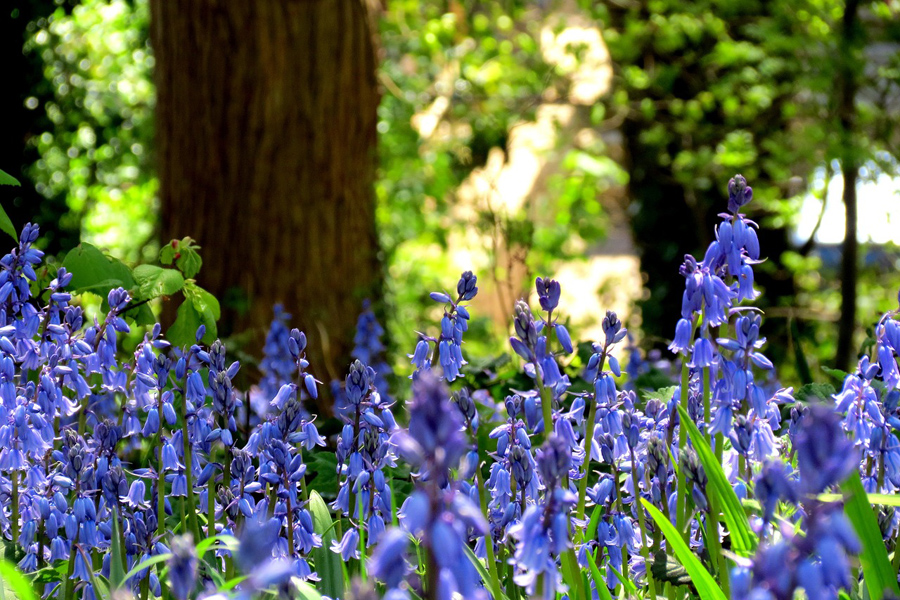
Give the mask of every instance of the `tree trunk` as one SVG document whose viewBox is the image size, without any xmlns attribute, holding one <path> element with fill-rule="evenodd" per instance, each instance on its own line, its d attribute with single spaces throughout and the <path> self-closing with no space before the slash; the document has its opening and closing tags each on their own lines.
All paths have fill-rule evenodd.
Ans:
<svg viewBox="0 0 900 600">
<path fill-rule="evenodd" d="M 855 97 L 859 86 L 856 55 L 859 35 L 858 14 L 858 0 L 847 0 L 842 22 L 839 64 L 838 115 L 840 126 L 840 143 L 841 167 L 843 175 L 843 200 L 845 208 L 845 234 L 842 247 L 841 282 L 841 312 L 838 331 L 838 342 L 834 366 L 840 369 L 850 369 L 853 352 L 853 340 L 856 329 L 858 262 L 857 217 L 857 199 L 856 186 L 858 177 L 859 161 L 854 141 Z"/>
<path fill-rule="evenodd" d="M 163 240 L 190 236 L 199 242 L 204 263 L 197 282 L 221 299 L 223 311 L 220 335 L 252 328 L 249 351 L 256 353 L 272 315 L 272 306 L 279 301 L 295 316 L 292 323 L 308 333 L 310 369 L 323 382 L 343 377 L 349 361 L 354 325 L 365 298 L 378 299 L 381 278 L 374 218 L 374 180 L 378 91 L 376 80 L 376 50 L 370 10 L 363 0 L 194 0 L 190 2 L 151 0 L 151 37 L 156 59 L 157 110 L 157 144 Z"/>
</svg>

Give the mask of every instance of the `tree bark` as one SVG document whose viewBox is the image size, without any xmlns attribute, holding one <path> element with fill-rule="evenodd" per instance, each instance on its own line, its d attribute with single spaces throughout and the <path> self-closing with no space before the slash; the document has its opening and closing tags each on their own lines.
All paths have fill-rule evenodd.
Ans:
<svg viewBox="0 0 900 600">
<path fill-rule="evenodd" d="M 156 59 L 157 111 L 157 144 L 163 240 L 192 236 L 201 246 L 204 263 L 197 282 L 221 299 L 223 311 L 220 336 L 250 328 L 253 334 L 249 351 L 259 348 L 277 301 L 295 316 L 292 323 L 308 333 L 310 369 L 322 382 L 343 377 L 349 361 L 354 325 L 365 298 L 378 300 L 381 280 L 374 216 L 374 188 L 377 109 L 380 100 L 376 79 L 376 49 L 370 9 L 363 0 L 194 0 L 187 2 L 151 0 L 151 37 Z"/>
<path fill-rule="evenodd" d="M 857 235 L 857 199 L 856 186 L 858 178 L 859 160 L 854 141 L 855 99 L 859 84 L 855 53 L 858 47 L 858 0 L 847 0 L 842 21 L 839 64 L 838 115 L 840 126 L 840 140 L 841 166 L 843 177 L 843 199 L 845 210 L 845 232 L 842 248 L 841 277 L 841 312 L 838 330 L 838 341 L 835 362 L 837 368 L 846 370 L 850 368 L 853 355 L 853 340 L 856 328 L 857 289 L 859 253 Z"/>
</svg>

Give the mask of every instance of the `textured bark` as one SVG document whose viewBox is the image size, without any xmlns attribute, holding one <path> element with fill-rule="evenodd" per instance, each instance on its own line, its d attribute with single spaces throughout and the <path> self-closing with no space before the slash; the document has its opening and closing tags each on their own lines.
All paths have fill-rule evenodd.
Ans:
<svg viewBox="0 0 900 600">
<path fill-rule="evenodd" d="M 370 10 L 362 0 L 194 0 L 187 2 L 151 0 L 151 39 L 156 57 L 157 113 L 157 144 L 163 240 L 191 236 L 201 245 L 204 264 L 197 282 L 223 301 L 222 334 L 253 328 L 251 351 L 259 347 L 276 301 L 294 315 L 293 324 L 308 332 L 311 370 L 322 381 L 341 377 L 346 370 L 354 326 L 364 298 L 377 294 L 380 278 L 374 217 L 374 177 L 378 94 L 374 35 Z"/>
</svg>

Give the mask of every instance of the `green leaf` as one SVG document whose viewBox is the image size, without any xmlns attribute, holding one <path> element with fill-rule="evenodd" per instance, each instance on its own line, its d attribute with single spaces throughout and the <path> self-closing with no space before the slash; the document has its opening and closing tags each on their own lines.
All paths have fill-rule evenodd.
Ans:
<svg viewBox="0 0 900 600">
<path fill-rule="evenodd" d="M 831 368 L 826 366 L 821 366 L 822 371 L 839 381 L 842 383 L 848 374 L 848 373 L 842 370 L 838 369 Z"/>
<path fill-rule="evenodd" d="M 310 473 L 314 474 L 307 484 L 308 488 L 317 490 L 320 494 L 326 497 L 336 497 L 338 492 L 337 465 L 337 459 L 334 453 L 315 452 L 303 455 L 307 466 L 307 477 Z"/>
<path fill-rule="evenodd" d="M 622 584 L 624 591 L 630 596 L 636 594 L 637 589 L 632 581 L 624 574 L 618 570 L 611 564 L 607 562 L 607 568 L 610 569 Z"/>
<path fill-rule="evenodd" d="M 141 571 L 151 566 L 167 560 L 172 557 L 172 553 L 163 553 L 165 554 L 154 555 L 140 562 L 125 574 L 123 583 L 127 584 L 128 580 L 133 577 Z"/>
<path fill-rule="evenodd" d="M 322 600 L 322 595 L 314 588 L 309 584 L 305 582 L 296 582 L 297 593 L 298 592 L 296 597 L 302 600 Z"/>
<path fill-rule="evenodd" d="M 167 269 L 152 265 L 140 265 L 133 270 L 133 274 L 137 287 L 137 297 L 143 300 L 155 298 L 162 296 L 170 296 L 182 290 L 185 282 L 181 273 L 175 269 Z"/>
<path fill-rule="evenodd" d="M 605 579 L 596 564 L 595 557 L 597 552 L 596 549 L 594 553 L 589 555 L 588 562 L 592 578 L 594 582 L 598 595 L 601 600 L 613 600 L 606 583 Z"/>
<path fill-rule="evenodd" d="M 185 346 L 189 346 L 195 343 L 197 330 L 202 323 L 201 316 L 194 307 L 193 303 L 189 299 L 185 299 L 178 308 L 175 320 L 166 333 L 166 337 L 173 345 L 181 347 Z"/>
<path fill-rule="evenodd" d="M 690 576 L 701 600 L 726 600 L 726 597 L 712 576 L 705 568 L 698 558 L 685 543 L 680 534 L 667 518 L 650 502 L 642 498 L 642 502 L 649 513 L 663 533 L 669 545 Z"/>
<path fill-rule="evenodd" d="M 560 560 L 562 568 L 562 576 L 569 589 L 574 592 L 576 597 L 586 597 L 583 582 L 575 554 L 573 549 L 569 548 L 566 552 L 560 555 Z"/>
<path fill-rule="evenodd" d="M 202 266 L 202 260 L 199 254 L 190 247 L 182 249 L 180 257 L 176 261 L 176 265 L 184 274 L 186 278 L 195 278 Z"/>
<path fill-rule="evenodd" d="M 758 540 L 750 528 L 747 517 L 738 498 L 708 443 L 683 407 L 677 405 L 680 418 L 685 425 L 690 439 L 704 468 L 711 488 L 718 498 L 726 525 L 731 535 L 732 548 L 735 553 L 745 557 L 751 554 L 755 548 Z"/>
<path fill-rule="evenodd" d="M 32 588 L 27 579 L 21 574 L 16 566 L 5 560 L 0 560 L 0 576 L 19 600 L 37 600 Z"/>
<path fill-rule="evenodd" d="M 590 518 L 584 539 L 589 540 L 594 540 L 601 516 L 604 511 L 603 505 L 597 504 L 593 510 Z"/>
<path fill-rule="evenodd" d="M 110 571 L 109 575 L 110 585 L 113 589 L 117 589 L 124 583 L 125 577 L 125 572 L 124 570 L 127 565 L 123 551 L 121 533 L 119 525 L 119 518 L 115 506 L 113 506 L 112 531 L 111 538 L 110 561 Z"/>
<path fill-rule="evenodd" d="M 900 507 L 900 495 L 888 494 L 879 494 L 871 493 L 867 495 L 868 502 L 872 505 L 878 505 L 896 507 Z M 835 502 L 844 500 L 844 496 L 841 494 L 821 494 L 816 497 L 817 500 L 824 502 Z"/>
<path fill-rule="evenodd" d="M 239 576 L 225 582 L 223 585 L 218 586 L 218 591 L 222 592 L 229 591 L 242 582 L 247 579 L 247 576 Z"/>
<path fill-rule="evenodd" d="M 326 504 L 317 491 L 310 492 L 308 508 L 312 517 L 315 532 L 322 537 L 322 546 L 313 550 L 313 556 L 316 572 L 321 580 L 318 585 L 323 594 L 332 598 L 342 598 L 344 594 L 344 583 L 340 556 L 330 550 L 332 542 L 336 539 L 333 529 L 333 520 Z"/>
<path fill-rule="evenodd" d="M 842 485 L 842 490 L 848 495 L 844 508 L 846 514 L 860 539 L 862 546 L 860 560 L 866 585 L 871 599 L 880 600 L 887 589 L 896 595 L 900 595 L 900 590 L 897 583 L 897 574 L 892 569 L 876 516 L 864 489 L 858 472 L 854 472 Z"/>
<path fill-rule="evenodd" d="M 177 240 L 172 240 L 172 242 L 163 246 L 160 250 L 159 255 L 159 262 L 165 265 L 169 265 L 173 264 L 177 252 L 175 248 L 177 244 Z"/>
<path fill-rule="evenodd" d="M 18 237 L 16 229 L 10 218 L 2 207 L 0 207 L 0 230 L 1 230 L 11 236 L 17 243 Z"/>
<path fill-rule="evenodd" d="M 222 547 L 229 549 L 233 552 L 236 551 L 239 543 L 237 539 L 233 536 L 225 534 L 220 534 L 205 539 L 198 543 L 195 548 L 198 556 L 201 556 L 211 549 L 216 542 L 222 542 Z"/>
<path fill-rule="evenodd" d="M 642 395 L 645 401 L 652 399 L 658 400 L 664 403 L 668 403 L 678 386 L 670 386 L 662 388 L 653 391 L 648 391 L 643 393 Z"/>
<path fill-rule="evenodd" d="M 21 186 L 20 182 L 14 177 L 2 170 L 0 170 L 0 185 Z"/>
<path fill-rule="evenodd" d="M 828 383 L 809 383 L 801 387 L 793 397 L 798 401 L 807 401 L 810 399 L 829 399 L 836 391 L 834 386 Z"/>
<path fill-rule="evenodd" d="M 106 255 L 93 245 L 83 242 L 70 251 L 66 256 L 61 266 L 73 275 L 70 288 L 77 292 L 88 291 L 98 294 L 105 300 L 110 290 L 119 287 L 131 290 L 134 286 L 134 281 L 131 270 L 122 262 Z"/>
<path fill-rule="evenodd" d="M 482 561 L 475 555 L 473 550 L 468 545 L 464 545 L 463 547 L 466 554 L 470 561 L 476 569 L 483 582 L 487 583 L 491 581 L 490 575 Z M 485 590 L 492 595 L 491 585 L 485 585 Z M 501 592 L 501 598 L 496 600 L 508 600 L 507 596 Z"/>
<path fill-rule="evenodd" d="M 193 307 L 197 313 L 200 321 L 206 328 L 206 333 L 203 339 L 209 343 L 213 341 L 217 336 L 217 322 L 221 315 L 220 306 L 218 300 L 211 294 L 198 286 L 192 281 L 186 281 L 183 290 L 186 301 L 190 301 Z"/>
</svg>

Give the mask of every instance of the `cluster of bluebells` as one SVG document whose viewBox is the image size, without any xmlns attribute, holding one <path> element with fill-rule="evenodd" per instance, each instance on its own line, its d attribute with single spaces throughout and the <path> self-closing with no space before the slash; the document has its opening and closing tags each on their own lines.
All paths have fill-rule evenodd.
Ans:
<svg viewBox="0 0 900 600">
<path fill-rule="evenodd" d="M 298 386 L 286 383 L 269 398 L 270 407 L 244 443 L 239 438 L 236 416 L 245 398 L 231 383 L 241 365 L 228 361 L 224 344 L 201 345 L 204 329 L 197 332 L 197 344 L 177 349 L 163 338 L 158 324 L 145 334 L 129 360 L 120 352 L 121 339 L 131 331 L 127 320 L 133 301 L 128 291 L 117 287 L 106 295 L 107 314 L 89 325 L 67 289 L 73 277 L 62 268 L 38 298 L 30 295 L 42 254 L 32 246 L 39 233 L 31 224 L 24 229 L 18 247 L 0 261 L 3 299 L 0 322 L 0 487 L 5 502 L 0 518 L 3 534 L 19 546 L 18 567 L 28 574 L 61 560 L 70 564 L 61 582 L 48 581 L 40 592 L 46 597 L 96 597 L 96 575 L 110 576 L 114 541 L 125 571 L 156 555 L 170 555 L 173 566 L 167 586 L 176 598 L 194 597 L 198 591 L 197 562 L 189 539 L 169 537 L 176 522 L 195 540 L 221 533 L 241 533 L 249 522 L 267 519 L 272 530 L 267 556 L 284 559 L 290 566 L 288 575 L 306 580 L 315 576 L 305 557 L 322 542 L 306 509 L 300 448 L 325 444 L 298 401 Z M 317 382 L 306 372 L 305 337 L 295 329 L 285 336 L 292 374 L 314 398 Z M 135 593 L 162 595 L 162 584 L 153 568 L 143 568 L 125 583 Z M 233 559 L 225 549 L 216 554 L 224 569 Z"/>
<path fill-rule="evenodd" d="M 341 554 L 344 560 L 359 558 L 360 531 L 367 533 L 366 544 L 372 546 L 385 530 L 386 523 L 391 521 L 392 494 L 384 469 L 396 466 L 395 451 L 391 436 L 398 428 L 391 410 L 391 401 L 382 397 L 376 386 L 376 371 L 357 359 L 351 366 L 344 390 L 348 409 L 341 415 L 345 422 L 338 440 L 336 452 L 340 485 L 337 497 L 332 506 L 339 515 L 347 515 L 354 524 L 349 527 L 340 541 L 331 548 Z"/>
<path fill-rule="evenodd" d="M 88 320 L 68 289 L 73 275 L 62 268 L 36 299 L 32 297 L 42 253 L 34 248 L 38 228 L 26 225 L 17 247 L 0 261 L 0 530 L 16 546 L 18 567 L 26 574 L 43 573 L 35 584 L 44 597 L 99 599 L 96 582 L 135 569 L 124 585 L 135 597 L 248 597 L 263 590 L 287 596 L 298 580 L 313 584 L 329 574 L 318 563 L 324 556 L 345 563 L 347 573 L 370 576 L 344 584 L 357 598 L 394 600 L 497 597 L 580 598 L 628 595 L 632 585 L 651 597 L 669 595 L 663 586 L 683 585 L 668 574 L 675 555 L 651 513 L 681 527 L 684 540 L 736 600 L 784 600 L 801 590 L 808 598 L 833 598 L 857 585 L 851 565 L 861 546 L 839 503 L 820 497 L 857 473 L 868 492 L 894 493 L 900 485 L 900 320 L 900 309 L 888 313 L 876 324 L 873 356 L 864 356 L 829 402 L 802 404 L 777 383 L 772 362 L 763 354 L 762 314 L 749 305 L 756 297 L 753 268 L 761 259 L 755 224 L 742 213 L 754 194 L 740 175 L 728 185 L 729 203 L 702 262 L 685 256 L 682 314 L 669 349 L 682 360 L 681 384 L 655 391 L 641 389 L 636 378 L 650 370 L 615 311 L 602 317 L 602 337 L 579 355 L 560 316 L 561 285 L 551 278 L 536 278 L 534 291 L 539 311 L 523 299 L 515 303 L 510 346 L 524 364 L 515 389 L 474 390 L 452 383 L 465 376 L 462 346 L 478 286 L 472 272 L 462 273 L 454 295 L 435 291 L 430 297 L 444 306 L 439 336 L 422 334 L 411 358 L 411 387 L 388 395 L 382 329 L 367 304 L 358 321 L 353 361 L 343 382 L 333 383 L 335 435 L 323 437 L 305 403 L 320 393 L 306 357 L 307 339 L 279 306 L 266 339 L 260 384 L 247 395 L 233 384 L 240 367 L 220 340 L 205 346 L 202 326 L 193 345 L 175 348 L 155 325 L 127 355 L 120 350 L 134 301 L 126 289 L 109 290 L 102 318 Z M 720 456 L 725 476 L 738 497 L 759 502 L 750 524 L 758 544 L 750 552 L 727 546 L 714 479 L 722 475 L 704 460 Z M 333 453 L 338 474 L 330 528 L 314 510 L 307 484 L 311 453 Z M 879 512 L 886 546 L 896 548 L 900 513 L 890 507 Z M 679 408 L 694 421 L 710 448 L 689 443 Z M 241 573 L 230 591 L 215 591 L 215 582 Z M 395 492 L 407 464 L 412 491 Z M 194 543 L 218 535 L 216 546 L 201 553 Z M 628 345 L 624 370 L 618 358 L 622 342 Z"/>
<path fill-rule="evenodd" d="M 430 297 L 437 302 L 448 305 L 441 320 L 441 334 L 436 338 L 420 334 L 420 339 L 412 355 L 410 354 L 411 362 L 416 368 L 413 377 L 426 370 L 430 370 L 436 352 L 440 366 L 447 381 L 451 382 L 461 375 L 461 369 L 467 363 L 464 359 L 462 353 L 463 334 L 468 330 L 469 312 L 463 302 L 471 301 L 478 293 L 477 278 L 471 271 L 465 271 L 457 283 L 457 296 L 455 300 L 447 292 L 431 292 Z"/>
</svg>

